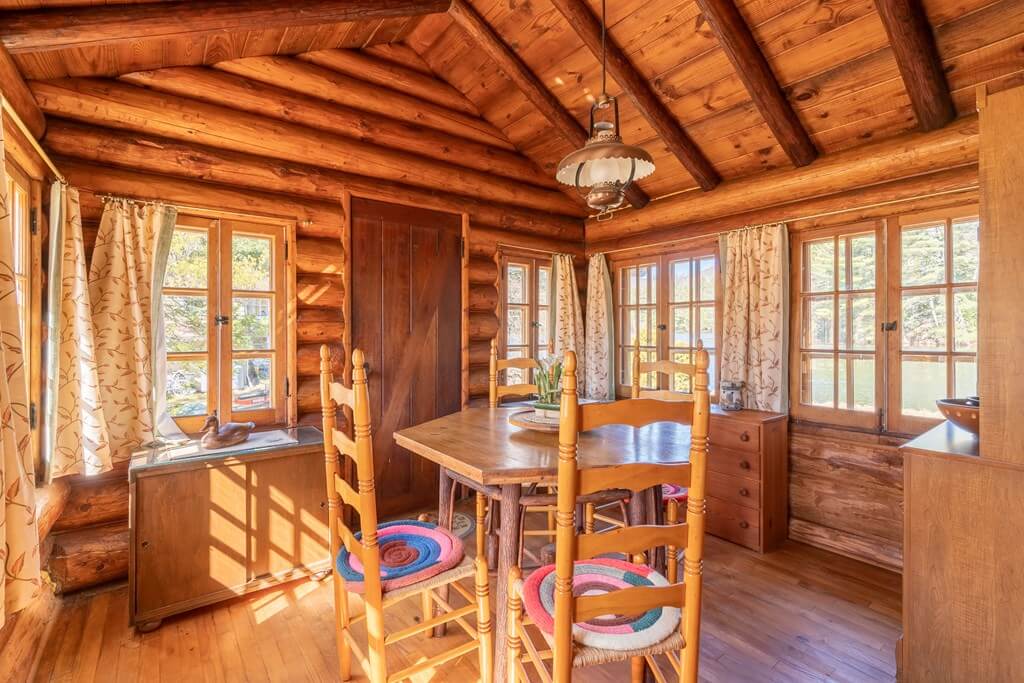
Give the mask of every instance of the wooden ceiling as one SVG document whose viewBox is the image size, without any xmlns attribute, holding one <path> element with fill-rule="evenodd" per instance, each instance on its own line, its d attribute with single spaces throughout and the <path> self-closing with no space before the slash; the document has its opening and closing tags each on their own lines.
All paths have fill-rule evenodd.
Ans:
<svg viewBox="0 0 1024 683">
<path fill-rule="evenodd" d="M 913 0 L 734 0 L 608 0 L 609 37 L 619 51 L 608 90 L 619 98 L 624 140 L 646 147 L 656 159 L 657 171 L 639 185 L 642 194 L 655 198 L 696 188 L 703 158 L 707 190 L 719 178 L 726 180 L 809 163 L 815 158 L 888 137 L 943 119 L 943 97 L 912 101 L 907 82 L 943 90 L 958 114 L 974 111 L 975 87 L 985 82 L 997 90 L 1024 82 L 1024 0 L 922 0 L 922 21 L 914 26 Z M 223 30 L 177 37 L 127 38 L 107 43 L 21 50 L 10 44 L 3 22 L 24 10 L 74 12 L 86 5 L 119 4 L 97 0 L 0 0 L 0 35 L 27 81 L 83 76 L 115 76 L 164 67 L 218 64 L 218 70 L 253 77 L 244 67 L 225 63 L 247 56 L 293 55 L 339 47 L 356 48 L 443 79 L 444 101 L 436 104 L 489 121 L 488 145 L 517 148 L 551 177 L 558 160 L 578 143 L 578 133 L 566 132 L 573 122 L 541 110 L 537 102 L 567 111 L 580 126 L 586 123 L 591 102 L 600 89 L 599 61 L 579 31 L 581 12 L 599 17 L 601 0 L 455 0 L 452 11 L 421 16 L 394 16 L 355 22 L 310 24 L 307 19 L 244 30 Z M 526 92 L 521 78 L 509 79 L 509 64 L 502 64 L 466 31 L 466 19 L 454 20 L 460 5 L 482 20 L 543 92 Z M 897 30 L 902 53 L 894 53 L 888 31 Z M 923 74 L 906 71 L 908 62 L 923 64 Z M 934 51 L 930 86 L 928 80 L 929 50 Z M 218 0 L 174 5 L 216 5 Z"/>
</svg>

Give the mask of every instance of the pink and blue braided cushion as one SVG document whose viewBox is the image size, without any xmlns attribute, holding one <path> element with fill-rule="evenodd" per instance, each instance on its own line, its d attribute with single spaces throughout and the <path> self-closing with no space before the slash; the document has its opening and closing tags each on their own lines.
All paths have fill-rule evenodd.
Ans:
<svg viewBox="0 0 1024 683">
<path fill-rule="evenodd" d="M 401 520 L 378 524 L 378 543 L 380 552 L 382 587 L 385 592 L 413 584 L 435 576 L 456 567 L 464 558 L 464 548 L 462 540 L 445 529 L 431 523 L 408 520 Z M 347 588 L 355 592 L 364 592 L 364 571 L 361 561 L 342 546 L 336 561 L 337 572 L 345 579 Z M 356 533 L 356 538 L 361 538 L 361 533 Z"/>
</svg>

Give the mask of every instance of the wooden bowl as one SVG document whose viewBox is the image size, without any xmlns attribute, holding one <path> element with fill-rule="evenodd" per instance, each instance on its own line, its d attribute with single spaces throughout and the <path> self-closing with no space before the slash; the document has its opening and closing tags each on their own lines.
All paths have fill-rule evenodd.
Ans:
<svg viewBox="0 0 1024 683">
<path fill-rule="evenodd" d="M 944 417 L 954 424 L 976 435 L 979 430 L 979 406 L 975 400 L 975 405 L 968 405 L 968 399 L 944 399 L 936 401 L 937 406 Z"/>
</svg>

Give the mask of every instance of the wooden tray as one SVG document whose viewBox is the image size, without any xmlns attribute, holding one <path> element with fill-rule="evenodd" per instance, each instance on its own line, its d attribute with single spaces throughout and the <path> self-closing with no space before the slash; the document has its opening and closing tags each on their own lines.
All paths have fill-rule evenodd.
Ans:
<svg viewBox="0 0 1024 683">
<path fill-rule="evenodd" d="M 508 416 L 508 421 L 511 425 L 535 431 L 550 433 L 557 433 L 559 430 L 559 423 L 557 419 L 553 420 L 544 419 L 537 416 L 533 408 L 530 408 L 525 410 L 519 411 Z"/>
</svg>

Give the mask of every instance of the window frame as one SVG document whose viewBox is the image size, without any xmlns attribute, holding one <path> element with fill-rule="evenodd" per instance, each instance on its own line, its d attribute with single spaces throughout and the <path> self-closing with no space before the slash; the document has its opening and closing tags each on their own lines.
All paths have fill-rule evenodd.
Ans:
<svg viewBox="0 0 1024 683">
<path fill-rule="evenodd" d="M 886 363 L 885 342 L 880 328 L 886 309 L 886 261 L 884 220 L 858 222 L 792 233 L 790 244 L 791 253 L 790 294 L 790 413 L 793 418 L 847 427 L 876 430 L 881 427 L 885 406 L 884 384 Z M 804 373 L 802 353 L 816 351 L 803 348 L 804 299 L 808 297 L 832 296 L 834 311 L 833 346 L 831 351 L 819 351 L 823 353 L 831 353 L 837 362 L 834 379 L 834 390 L 838 407 L 838 359 L 840 354 L 838 334 L 840 295 L 870 290 L 838 290 L 839 271 L 838 248 L 834 249 L 834 288 L 828 291 L 804 293 L 806 267 L 804 253 L 806 244 L 832 238 L 836 247 L 840 236 L 852 237 L 874 232 L 875 238 L 875 326 L 874 351 L 875 363 L 874 410 L 869 412 L 836 407 L 832 408 L 803 404 L 801 400 Z M 846 353 L 859 353 L 853 349 Z"/>
<path fill-rule="evenodd" d="M 293 419 L 293 399 L 295 380 L 295 355 L 291 329 L 295 323 L 295 303 L 294 268 L 288 244 L 293 241 L 294 224 L 275 218 L 188 210 L 178 214 L 175 229 L 203 231 L 207 233 L 207 288 L 201 289 L 162 287 L 163 296 L 207 294 L 207 350 L 196 352 L 167 352 L 167 361 L 204 360 L 207 364 L 206 415 L 173 417 L 181 430 L 189 435 L 198 433 L 207 415 L 216 410 L 220 421 L 253 421 L 259 426 L 284 426 Z M 231 245 L 234 234 L 265 236 L 271 240 L 271 289 L 266 291 L 235 290 L 231 281 L 232 267 Z M 232 345 L 233 299 L 236 295 L 271 299 L 272 314 L 271 325 L 272 350 L 235 350 Z M 271 357 L 271 408 L 255 410 L 235 410 L 232 405 L 232 360 L 267 356 Z M 216 318 L 227 315 L 228 322 L 219 325 Z"/>
<path fill-rule="evenodd" d="M 525 307 L 527 311 L 528 344 L 515 346 L 526 348 L 525 357 L 539 360 L 542 352 L 539 343 L 539 323 L 541 315 L 548 316 L 548 325 L 551 326 L 550 312 L 553 305 L 554 283 L 551 277 L 553 273 L 553 255 L 538 252 L 502 247 L 499 256 L 500 272 L 499 276 L 500 326 L 498 334 L 498 347 L 501 358 L 508 358 L 508 311 L 510 306 Z M 525 304 L 509 304 L 508 299 L 508 269 L 509 265 L 521 265 L 527 267 L 528 281 Z M 539 303 L 539 272 L 546 267 L 548 271 L 548 289 L 549 299 L 547 304 Z M 510 377 L 513 370 L 507 370 L 497 378 L 500 384 L 510 384 L 521 383 L 517 380 L 513 381 Z M 533 382 L 533 377 L 522 379 L 527 383 Z M 553 331 L 549 328 L 549 342 Z"/>
</svg>

